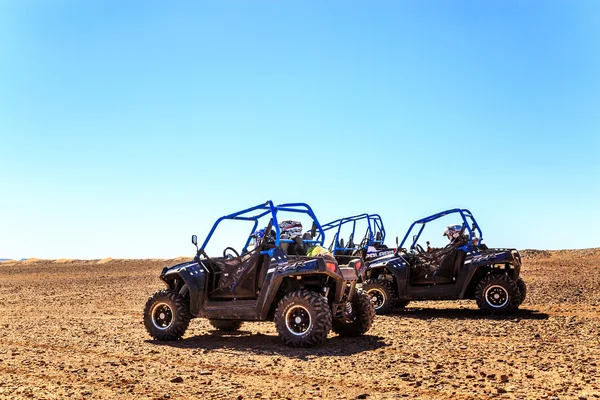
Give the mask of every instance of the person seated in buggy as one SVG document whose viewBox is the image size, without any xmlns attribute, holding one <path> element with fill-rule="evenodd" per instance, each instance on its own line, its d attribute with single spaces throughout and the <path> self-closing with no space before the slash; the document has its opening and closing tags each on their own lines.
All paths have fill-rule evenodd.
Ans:
<svg viewBox="0 0 600 400">
<path fill-rule="evenodd" d="M 414 264 L 413 283 L 446 283 L 446 281 L 452 280 L 457 273 L 456 268 L 461 262 L 459 257 L 464 257 L 464 251 L 459 251 L 459 248 L 467 244 L 469 240 L 468 234 L 465 234 L 466 226 L 459 224 L 454 224 L 447 227 L 442 235 L 449 239 L 449 244 L 442 248 L 433 248 L 429 246 L 429 242 L 427 242 L 427 251 L 423 251 L 420 245 L 416 246 L 417 250 L 416 259 Z"/>
<path fill-rule="evenodd" d="M 294 241 L 292 242 L 285 242 L 281 243 L 280 247 L 287 255 L 294 256 L 306 256 L 309 249 L 309 245 L 303 241 L 306 240 L 312 240 L 311 232 L 302 233 L 303 227 L 301 222 L 293 220 L 286 220 L 279 223 L 281 239 Z"/>
<path fill-rule="evenodd" d="M 303 227 L 301 222 L 292 220 L 286 220 L 279 223 L 280 234 L 280 238 L 287 241 L 283 241 L 280 243 L 280 247 L 287 255 L 294 256 L 306 256 L 311 248 L 303 240 L 311 240 L 312 236 L 310 232 L 302 233 Z M 261 245 L 266 248 L 271 248 L 275 246 L 275 241 L 276 233 L 272 228 L 270 234 L 266 237 L 265 227 L 253 233 L 251 237 L 252 239 L 248 248 L 255 248 Z"/>
</svg>

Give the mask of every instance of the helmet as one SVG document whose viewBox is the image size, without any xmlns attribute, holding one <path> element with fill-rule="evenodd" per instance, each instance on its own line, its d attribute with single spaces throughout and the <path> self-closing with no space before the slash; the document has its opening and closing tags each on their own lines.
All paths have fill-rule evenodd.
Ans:
<svg viewBox="0 0 600 400">
<path fill-rule="evenodd" d="M 460 235 L 461 232 L 463 228 L 463 226 L 459 224 L 455 224 L 457 225 L 449 225 L 446 229 L 443 234 L 443 236 L 445 236 L 450 240 L 457 239 Z"/>
<path fill-rule="evenodd" d="M 251 236 L 257 240 L 257 242 L 261 240 L 264 237 L 266 228 L 263 228 L 256 231 Z"/>
<path fill-rule="evenodd" d="M 286 220 L 279 223 L 279 226 L 281 230 L 280 234 L 285 237 L 290 239 L 297 236 L 302 236 L 302 226 L 301 222 L 297 221 L 290 220 Z"/>
</svg>

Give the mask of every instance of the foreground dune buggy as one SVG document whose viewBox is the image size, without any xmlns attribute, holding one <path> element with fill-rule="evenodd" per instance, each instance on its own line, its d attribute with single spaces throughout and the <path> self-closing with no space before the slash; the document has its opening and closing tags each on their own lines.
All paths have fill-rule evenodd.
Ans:
<svg viewBox="0 0 600 400">
<path fill-rule="evenodd" d="M 504 248 L 489 249 L 482 242 L 482 232 L 471 212 L 465 209 L 452 209 L 418 220 L 412 224 L 394 255 L 378 258 L 369 265 L 366 275 L 367 279 L 361 287 L 372 297 L 377 313 L 387 313 L 393 306 L 404 307 L 409 301 L 428 300 L 442 300 L 475 299 L 479 308 L 489 313 L 500 314 L 516 310 L 524 300 L 526 295 L 526 285 L 520 276 L 521 258 L 517 250 Z M 452 241 L 445 247 L 436 249 L 429 247 L 428 241 L 426 250 L 417 242 L 427 224 L 442 217 L 454 214 L 459 215 L 461 223 L 455 226 Z M 412 231 L 412 242 L 407 250 L 403 247 Z"/>
<path fill-rule="evenodd" d="M 357 280 L 365 271 L 364 263 L 359 259 L 350 260 L 346 265 L 339 265 L 332 256 L 308 256 L 304 255 L 323 244 L 324 233 L 311 208 L 303 203 L 274 205 L 270 200 L 265 203 L 219 218 L 215 223 L 201 247 L 197 246 L 196 235 L 192 236 L 192 241 L 198 249 L 194 260 L 162 269 L 160 277 L 168 288 L 157 292 L 147 300 L 144 312 L 145 327 L 152 337 L 159 340 L 175 340 L 181 338 L 193 317 L 207 318 L 216 329 L 228 331 L 240 329 L 243 321 L 274 321 L 279 335 L 288 346 L 305 347 L 321 343 L 331 330 L 343 336 L 360 336 L 370 328 L 375 315 L 374 307 L 368 296 L 356 287 Z M 206 255 L 205 249 L 219 223 L 224 220 L 253 221 L 253 227 L 240 253 L 230 247 L 224 249 L 222 258 Z M 291 227 L 290 221 L 278 222 L 280 212 L 303 213 L 312 219 L 312 229 L 301 237 L 284 235 L 282 227 Z M 265 217 L 269 222 L 264 230 L 257 231 L 260 217 Z M 318 231 L 319 239 L 314 241 Z"/>
<path fill-rule="evenodd" d="M 339 262 L 347 262 L 347 260 L 357 256 L 364 260 L 367 265 L 373 260 L 377 258 L 395 253 L 396 248 L 388 248 L 384 243 L 386 235 L 385 229 L 381 217 L 377 214 L 365 214 L 367 213 L 343 218 L 332 221 L 322 226 L 324 232 L 331 231 L 335 232 L 331 243 L 329 249 Z M 354 240 L 356 231 L 357 223 L 362 220 L 366 221 L 367 228 L 363 237 L 357 245 Z M 342 236 L 342 228 L 346 225 L 352 227 L 347 242 Z"/>
</svg>

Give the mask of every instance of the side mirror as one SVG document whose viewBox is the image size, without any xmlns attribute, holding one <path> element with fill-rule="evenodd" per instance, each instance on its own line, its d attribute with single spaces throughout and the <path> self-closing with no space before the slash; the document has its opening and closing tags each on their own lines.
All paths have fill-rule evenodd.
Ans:
<svg viewBox="0 0 600 400">
<path fill-rule="evenodd" d="M 429 246 L 430 245 L 430 241 L 426 241 L 426 245 Z"/>
<path fill-rule="evenodd" d="M 315 222 L 313 221 L 310 233 L 311 233 L 311 237 L 314 238 L 316 235 L 316 231 L 317 227 Z"/>
<path fill-rule="evenodd" d="M 416 240 L 417 238 L 417 235 L 413 235 L 412 242 L 413 240 L 413 244 Z"/>
<path fill-rule="evenodd" d="M 398 237 L 397 235 L 395 239 L 396 245 L 397 248 L 399 246 L 399 242 Z"/>
<path fill-rule="evenodd" d="M 197 246 L 197 235 L 192 235 L 191 240 L 193 244 Z"/>
</svg>

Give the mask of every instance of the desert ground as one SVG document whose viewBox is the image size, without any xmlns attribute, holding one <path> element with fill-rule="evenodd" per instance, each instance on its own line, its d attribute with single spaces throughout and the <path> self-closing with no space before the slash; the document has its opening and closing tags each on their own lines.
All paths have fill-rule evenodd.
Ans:
<svg viewBox="0 0 600 400">
<path fill-rule="evenodd" d="M 151 341 L 142 324 L 142 311 L 148 295 L 164 286 L 158 279 L 159 270 L 175 260 L 36 260 L 0 263 L 0 398 L 97 399 L 108 398 L 197 399 L 390 399 L 401 398 L 442 399 L 600 399 L 600 249 L 572 251 L 524 251 L 523 276 L 529 287 L 527 299 L 517 314 L 509 317 L 489 317 L 481 314 L 472 301 L 411 303 L 406 309 L 387 316 L 379 316 L 366 336 L 358 338 L 340 338 L 332 333 L 324 345 L 311 349 L 289 349 L 280 342 L 272 323 L 246 323 L 237 334 L 216 333 L 205 320 L 194 319 L 183 340 L 168 343 Z"/>
</svg>

